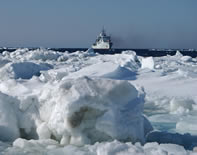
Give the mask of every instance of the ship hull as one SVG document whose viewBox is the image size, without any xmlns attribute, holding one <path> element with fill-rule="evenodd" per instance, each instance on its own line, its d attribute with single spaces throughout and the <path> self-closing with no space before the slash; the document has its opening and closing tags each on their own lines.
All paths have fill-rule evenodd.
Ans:
<svg viewBox="0 0 197 155">
<path fill-rule="evenodd" d="M 92 48 L 95 49 L 111 49 L 111 45 L 109 43 L 101 42 L 103 43 L 99 43 L 95 45 L 92 45 Z"/>
<path fill-rule="evenodd" d="M 110 50 L 112 48 L 106 48 L 94 47 L 92 45 L 92 49 L 99 50 Z"/>
</svg>

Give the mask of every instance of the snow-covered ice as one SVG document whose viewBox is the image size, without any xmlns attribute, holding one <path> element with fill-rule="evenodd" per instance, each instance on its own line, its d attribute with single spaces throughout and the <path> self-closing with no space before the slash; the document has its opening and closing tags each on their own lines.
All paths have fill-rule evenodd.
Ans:
<svg viewBox="0 0 197 155">
<path fill-rule="evenodd" d="M 6 51 L 0 54 L 0 154 L 96 154 L 100 155 L 125 154 L 197 154 L 197 97 L 196 93 L 197 89 L 197 59 L 187 56 L 183 56 L 179 51 L 175 56 L 153 57 L 144 58 L 136 55 L 134 51 L 124 51 L 120 54 L 108 55 L 102 55 L 94 53 L 90 48 L 88 51 L 77 51 L 73 53 L 64 52 L 63 53 L 45 49 L 30 50 L 25 48 L 10 53 Z"/>
</svg>

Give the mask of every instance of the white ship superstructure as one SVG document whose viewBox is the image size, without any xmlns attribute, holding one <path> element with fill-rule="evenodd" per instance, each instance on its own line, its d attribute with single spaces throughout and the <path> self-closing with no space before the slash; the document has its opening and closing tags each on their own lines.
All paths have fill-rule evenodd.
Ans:
<svg viewBox="0 0 197 155">
<path fill-rule="evenodd" d="M 106 33 L 104 29 L 102 31 L 97 38 L 96 41 L 92 46 L 93 49 L 111 49 L 112 46 L 111 37 L 106 35 Z"/>
</svg>

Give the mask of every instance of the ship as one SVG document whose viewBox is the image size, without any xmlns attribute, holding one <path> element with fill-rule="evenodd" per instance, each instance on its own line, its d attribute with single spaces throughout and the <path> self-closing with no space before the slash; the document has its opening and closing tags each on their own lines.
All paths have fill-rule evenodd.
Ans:
<svg viewBox="0 0 197 155">
<path fill-rule="evenodd" d="M 98 49 L 105 50 L 111 50 L 113 44 L 111 40 L 111 36 L 108 36 L 106 33 L 104 27 L 101 32 L 97 38 L 95 42 L 92 46 L 92 49 L 97 49 L 100 50 Z"/>
</svg>

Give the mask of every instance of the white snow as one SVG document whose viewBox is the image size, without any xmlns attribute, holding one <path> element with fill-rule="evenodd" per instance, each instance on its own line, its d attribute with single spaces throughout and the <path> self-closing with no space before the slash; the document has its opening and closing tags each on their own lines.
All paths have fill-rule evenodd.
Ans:
<svg viewBox="0 0 197 155">
<path fill-rule="evenodd" d="M 30 62 L 19 62 L 17 63 L 9 63 L 4 66 L 0 71 L 1 77 L 1 79 L 7 79 L 8 75 L 11 78 L 17 79 L 21 78 L 22 79 L 30 79 L 34 76 L 38 76 L 40 75 L 40 71 L 44 70 L 48 70 L 52 68 L 46 64 L 38 64 Z"/>
<path fill-rule="evenodd" d="M 183 56 L 178 50 L 176 56 L 152 57 L 144 58 L 136 55 L 134 51 L 124 51 L 120 54 L 110 55 L 103 55 L 95 54 L 90 48 L 87 52 L 78 51 L 71 53 L 65 52 L 63 53 L 45 49 L 30 50 L 26 48 L 10 52 L 4 51 L 0 56 L 0 154 L 98 154 L 102 155 L 109 154 L 195 154 L 197 143 L 197 97 L 196 93 L 197 89 L 197 59 L 187 56 Z"/>
<path fill-rule="evenodd" d="M 142 58 L 141 62 L 142 66 L 140 67 L 144 68 L 147 68 L 151 70 L 155 69 L 154 68 L 154 61 L 152 57 L 148 57 L 146 58 Z"/>
</svg>

